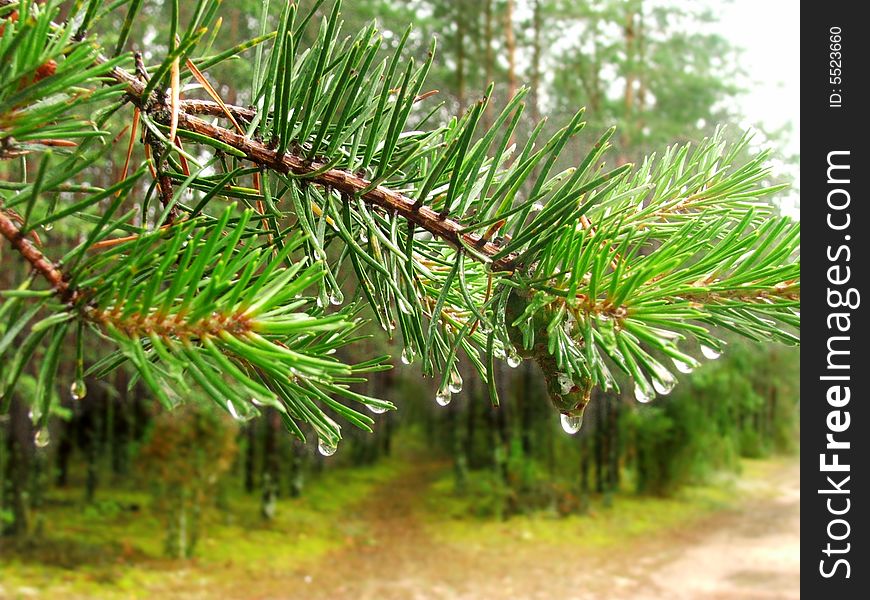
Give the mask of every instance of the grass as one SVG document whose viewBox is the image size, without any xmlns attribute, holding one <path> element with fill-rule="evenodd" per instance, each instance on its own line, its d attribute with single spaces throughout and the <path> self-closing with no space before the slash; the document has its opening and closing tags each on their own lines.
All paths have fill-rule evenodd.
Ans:
<svg viewBox="0 0 870 600">
<path fill-rule="evenodd" d="M 81 501 L 82 489 L 52 491 L 39 512 L 38 533 L 31 542 L 17 548 L 0 548 L 0 598 L 22 598 L 44 593 L 45 597 L 118 598 L 230 596 L 243 597 L 255 593 L 248 586 L 280 586 L 290 573 L 300 580 L 311 570 L 324 569 L 324 559 L 334 551 L 365 546 L 370 538 L 371 517 L 358 509 L 379 490 L 400 483 L 410 470 L 420 467 L 421 454 L 411 454 L 369 467 L 328 469 L 306 486 L 302 499 L 280 499 L 276 519 L 266 523 L 259 515 L 259 497 L 234 490 L 228 494 L 228 510 L 209 509 L 204 516 L 196 560 L 176 561 L 163 558 L 164 523 L 151 509 L 149 494 L 131 489 L 101 490 L 100 498 L 112 498 L 86 506 Z M 748 497 L 762 497 L 769 492 L 765 484 L 789 459 L 744 460 L 741 476 L 723 476 L 707 485 L 685 488 L 673 498 L 650 498 L 627 493 L 617 493 L 607 507 L 601 499 L 594 499 L 587 514 L 560 517 L 555 510 L 543 510 L 502 520 L 470 517 L 473 498 L 454 494 L 451 470 L 446 465 L 435 482 L 412 492 L 416 508 L 411 519 L 422 525 L 426 542 L 445 548 L 461 547 L 466 551 L 502 551 L 507 548 L 534 553 L 540 549 L 597 552 L 693 527 L 702 527 L 706 517 L 734 508 Z M 390 540 L 384 538 L 378 547 L 389 553 Z"/>
<path fill-rule="evenodd" d="M 553 508 L 512 516 L 506 520 L 473 517 L 481 500 L 477 494 L 459 495 L 455 493 L 452 475 L 446 472 L 433 486 L 427 500 L 426 518 L 429 534 L 440 543 L 481 548 L 496 548 L 523 542 L 576 548 L 579 544 L 588 549 L 606 549 L 659 533 L 692 527 L 711 515 L 735 508 L 750 495 L 760 498 L 772 492 L 762 483 L 773 472 L 782 467 L 789 458 L 747 459 L 741 461 L 740 475 L 722 472 L 706 484 L 685 487 L 672 497 L 640 496 L 627 491 L 616 492 L 606 503 L 602 498 L 593 497 L 588 512 L 562 516 Z"/>
<path fill-rule="evenodd" d="M 229 510 L 210 509 L 203 514 L 196 559 L 188 562 L 163 559 L 165 525 L 150 508 L 151 498 L 146 492 L 121 489 L 100 490 L 100 498 L 112 498 L 84 506 L 81 489 L 55 490 L 49 494 L 35 524 L 37 534 L 25 544 L 0 550 L 0 597 L 26 597 L 34 590 L 51 590 L 52 596 L 113 597 L 149 597 L 166 588 L 177 589 L 178 585 L 209 588 L 222 581 L 268 576 L 271 571 L 299 569 L 355 539 L 366 539 L 365 519 L 353 513 L 354 505 L 373 490 L 396 476 L 404 463 L 392 459 L 370 467 L 329 470 L 308 485 L 301 499 L 279 499 L 276 519 L 266 523 L 259 515 L 259 497 L 233 490 L 228 497 Z"/>
</svg>

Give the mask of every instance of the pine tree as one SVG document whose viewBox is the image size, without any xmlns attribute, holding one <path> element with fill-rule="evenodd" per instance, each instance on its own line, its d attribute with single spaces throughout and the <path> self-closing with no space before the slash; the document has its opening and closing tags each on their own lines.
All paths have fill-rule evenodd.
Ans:
<svg viewBox="0 0 870 600">
<path fill-rule="evenodd" d="M 799 225 L 772 213 L 765 151 L 740 164 L 749 136 L 729 145 L 720 132 L 696 147 L 674 145 L 640 163 L 608 168 L 606 154 L 614 128 L 599 134 L 590 152 L 565 171 L 553 172 L 569 141 L 585 129 L 583 109 L 549 139 L 540 139 L 540 125 L 521 143 L 515 135 L 527 91 L 524 87 L 482 126 L 491 91 L 445 124 L 433 123 L 440 106 L 424 82 L 435 58 L 435 43 L 422 61 L 404 56 L 408 32 L 386 57 L 374 23 L 346 37 L 341 32 L 340 4 L 301 11 L 295 3 L 262 1 L 261 36 L 223 51 L 210 50 L 219 33 L 219 0 L 199 0 L 181 10 L 179 0 L 167 1 L 169 31 L 164 56 L 153 66 L 126 49 L 143 1 L 0 0 L 0 230 L 4 238 L 0 339 L 2 410 L 7 411 L 21 374 L 32 369 L 37 381 L 31 414 L 38 428 L 47 420 L 60 365 L 71 364 L 70 393 L 84 396 L 84 376 L 102 377 L 128 364 L 164 407 L 173 408 L 196 386 L 227 412 L 241 417 L 271 406 L 297 438 L 313 429 L 325 455 L 336 451 L 343 421 L 369 431 L 373 417 L 395 406 L 354 390 L 370 373 L 391 367 L 387 355 L 348 365 L 337 358 L 343 347 L 361 342 L 366 314 L 390 336 L 401 336 L 403 362 L 420 361 L 424 374 L 440 379 L 437 401 L 444 405 L 462 385 L 457 360 L 465 354 L 497 404 L 496 361 L 535 360 L 566 431 L 577 431 L 593 387 L 614 388 L 628 380 L 643 403 L 675 385 L 672 369 L 688 371 L 699 363 L 694 348 L 710 360 L 723 351 L 717 331 L 728 329 L 755 340 L 799 342 Z M 228 105 L 208 72 L 241 56 L 255 64 L 247 106 Z M 55 225 L 78 233 L 72 248 L 54 240 Z M 108 170 L 117 175 L 108 186 L 90 185 L 89 176 Z M 122 22 L 116 33 L 93 34 L 107 18 Z M 207 98 L 183 97 L 194 82 Z M 111 156 L 117 145 L 126 150 L 122 163 Z M 85 357 L 91 346 L 111 351 Z M 277 31 L 265 28 L 277 16 Z"/>
</svg>

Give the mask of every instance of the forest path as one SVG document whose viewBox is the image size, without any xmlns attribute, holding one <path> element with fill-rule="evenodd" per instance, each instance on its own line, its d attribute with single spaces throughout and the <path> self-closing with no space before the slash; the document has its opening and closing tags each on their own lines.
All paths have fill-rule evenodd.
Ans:
<svg viewBox="0 0 870 600">
<path fill-rule="evenodd" d="M 541 540 L 523 540 L 518 532 L 516 542 L 489 540 L 471 544 L 455 544 L 433 539 L 418 510 L 428 487 L 446 465 L 435 463 L 418 465 L 379 489 L 360 506 L 369 534 L 353 545 L 331 554 L 311 569 L 292 573 L 285 581 L 258 582 L 266 593 L 256 593 L 257 583 L 249 588 L 256 598 L 281 598 L 377 600 L 480 600 L 493 598 L 554 600 L 692 598 L 755 600 L 799 598 L 799 463 L 795 459 L 778 462 L 775 469 L 740 479 L 737 485 L 746 499 L 730 509 L 713 513 L 684 527 L 659 530 L 653 535 L 635 537 L 623 547 L 586 547 L 582 539 L 558 547 Z"/>
</svg>

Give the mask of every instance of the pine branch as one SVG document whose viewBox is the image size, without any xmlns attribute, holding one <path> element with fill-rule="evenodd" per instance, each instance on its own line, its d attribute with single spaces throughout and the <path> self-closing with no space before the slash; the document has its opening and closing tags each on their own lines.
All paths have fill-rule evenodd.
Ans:
<svg viewBox="0 0 870 600">
<path fill-rule="evenodd" d="M 68 283 L 65 279 L 64 274 L 56 264 L 44 255 L 40 249 L 20 231 L 16 221 L 8 211 L 0 207 L 0 232 L 17 252 L 29 263 L 34 270 L 44 277 L 61 299 L 65 301 L 70 301 L 74 299 Z"/>
<path fill-rule="evenodd" d="M 201 114 L 224 117 L 224 108 L 216 102 L 205 100 L 183 100 L 180 104 L 178 128 L 195 133 L 240 152 L 241 156 L 261 166 L 283 173 L 291 173 L 309 182 L 361 199 L 372 205 L 378 206 L 390 213 L 399 214 L 409 222 L 448 242 L 458 249 L 472 247 L 480 254 L 491 257 L 499 253 L 501 247 L 476 234 L 463 233 L 464 227 L 444 214 L 422 205 L 400 193 L 380 185 L 372 188 L 372 181 L 340 169 L 324 169 L 325 164 L 290 152 L 282 154 L 263 143 L 241 135 L 229 129 L 213 125 L 194 115 Z M 110 72 L 113 78 L 126 86 L 131 100 L 142 110 L 151 113 L 158 123 L 168 124 L 171 117 L 166 106 L 156 100 L 156 95 L 144 99 L 145 86 L 137 77 L 117 66 Z M 491 261 L 493 271 L 511 272 L 514 268 L 514 254 Z M 226 106 L 237 119 L 251 121 L 257 117 L 256 111 L 228 104 Z M 101 54 L 97 62 L 107 60 Z"/>
<path fill-rule="evenodd" d="M 524 89 L 481 131 L 477 130 L 493 88 L 464 114 L 434 128 L 415 112 L 434 54 L 419 65 L 402 59 L 406 33 L 390 58 L 376 62 L 382 44 L 373 25 L 344 40 L 339 34 L 339 4 L 335 5 L 307 51 L 297 45 L 314 13 L 298 19 L 296 3 L 283 4 L 278 30 L 209 57 L 194 58 L 194 52 L 214 17 L 218 2 L 203 0 L 183 36 L 175 13 L 168 53 L 149 78 L 139 56 L 132 74 L 129 54 L 108 59 L 81 37 L 92 24 L 94 3 L 69 23 L 54 23 L 60 3 L 30 4 L 33 18 L 8 26 L 28 39 L 34 55 L 20 69 L 5 70 L 0 96 L 0 155 L 44 152 L 35 177 L 0 184 L 3 237 L 52 285 L 52 291 L 15 291 L 12 299 L 57 297 L 52 314 L 33 326 L 3 383 L 7 392 L 44 334 L 50 333 L 39 398 L 45 399 L 68 324 L 75 319 L 113 340 L 119 349 L 93 367 L 98 376 L 128 361 L 167 407 L 188 376 L 231 415 L 268 402 L 283 411 L 286 426 L 298 436 L 304 422 L 332 449 L 341 432 L 324 407 L 366 430 L 370 420 L 334 398 L 360 402 L 376 413 L 391 406 L 349 390 L 361 373 L 383 368 L 383 356 L 358 365 L 341 365 L 330 353 L 356 340 L 357 308 L 366 302 L 384 331 L 402 333 L 405 363 L 420 355 L 424 375 L 441 374 L 440 403 L 450 399 L 460 352 L 466 355 L 498 403 L 493 360 L 533 358 L 543 371 L 552 402 L 575 430 L 594 386 L 617 387 L 617 371 L 628 376 L 640 401 L 668 392 L 676 381 L 664 361 L 685 372 L 699 363 L 677 345 L 694 337 L 708 359 L 723 349 L 715 328 L 726 328 L 753 339 L 796 343 L 799 323 L 799 226 L 774 217 L 764 198 L 779 188 L 766 186 L 765 152 L 744 161 L 747 138 L 728 148 L 719 133 L 696 148 L 672 146 L 658 158 L 606 171 L 602 166 L 614 129 L 604 131 L 581 162 L 559 173 L 552 172 L 584 125 L 582 109 L 547 141 L 540 122 L 523 145 L 515 145 Z M 130 101 L 143 126 L 146 161 L 133 175 L 104 190 L 66 183 L 101 158 L 90 143 L 106 144 L 108 116 Z M 258 54 L 251 109 L 224 104 L 204 75 L 210 66 L 256 45 Z M 95 224 L 84 241 L 63 257 L 64 272 L 24 235 L 73 214 Z M 163 211 L 138 228 L 116 213 L 138 178 L 150 169 L 153 180 L 144 205 L 156 189 Z M 206 90 L 213 100 L 181 99 L 182 64 Z M 33 211 L 40 197 L 65 190 L 83 195 L 70 205 Z M 38 305 L 12 324 L 4 350 L 40 309 Z M 34 69 L 49 58 L 58 72 L 32 86 Z M 252 210 L 213 210 L 217 198 L 241 199 Z M 93 101 L 107 107 L 97 118 L 83 118 L 75 111 Z M 349 274 L 358 284 L 347 302 L 341 287 Z M 119 49 L 129 34 L 132 8 L 120 37 Z M 228 119 L 233 128 L 213 124 L 202 117 Z M 266 62 L 260 44 L 273 40 Z M 126 156 L 129 164 L 135 138 L 135 125 Z M 65 159 L 56 163 L 47 147 Z"/>
</svg>

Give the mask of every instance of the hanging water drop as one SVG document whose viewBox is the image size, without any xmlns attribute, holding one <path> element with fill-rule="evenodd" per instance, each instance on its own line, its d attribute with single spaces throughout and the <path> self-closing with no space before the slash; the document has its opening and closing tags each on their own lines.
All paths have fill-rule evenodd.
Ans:
<svg viewBox="0 0 870 600">
<path fill-rule="evenodd" d="M 406 365 L 410 365 L 414 361 L 415 357 L 415 351 L 410 346 L 406 346 L 402 351 L 400 359 L 402 363 Z"/>
<path fill-rule="evenodd" d="M 643 403 L 649 403 L 655 396 L 654 390 L 650 388 L 649 384 L 645 381 L 642 383 L 639 381 L 635 382 L 634 394 L 637 401 Z"/>
<path fill-rule="evenodd" d="M 517 368 L 521 363 L 522 359 L 517 352 L 511 352 L 507 358 L 507 363 L 509 367 L 513 368 Z"/>
<path fill-rule="evenodd" d="M 329 300 L 330 304 L 335 305 L 340 305 L 344 301 L 344 297 L 343 293 L 339 290 L 334 290 L 329 296 Z"/>
<path fill-rule="evenodd" d="M 320 295 L 318 295 L 316 299 L 316 303 L 318 308 L 323 308 L 324 306 L 324 302 Z"/>
<path fill-rule="evenodd" d="M 676 379 L 672 374 L 666 371 L 660 374 L 658 373 L 653 377 L 652 382 L 653 387 L 658 394 L 663 395 L 667 395 L 672 391 L 676 384 Z"/>
<path fill-rule="evenodd" d="M 360 242 L 361 244 L 365 244 L 369 241 L 368 237 L 365 232 L 361 231 L 360 234 Z"/>
<path fill-rule="evenodd" d="M 540 202 L 536 202 L 532 204 L 531 211 L 532 212 L 539 212 L 543 210 L 544 209 L 544 205 Z"/>
<path fill-rule="evenodd" d="M 692 373 L 694 369 L 694 365 L 677 359 L 673 357 L 672 361 L 675 367 L 680 373 L 687 374 Z"/>
<path fill-rule="evenodd" d="M 337 450 L 337 445 L 333 445 L 322 439 L 319 439 L 318 444 L 318 450 L 320 454 L 326 457 L 331 456 L 335 454 Z"/>
<path fill-rule="evenodd" d="M 701 352 L 706 358 L 710 360 L 714 360 L 718 359 L 721 355 L 721 351 L 719 351 L 711 347 L 702 344 L 700 348 L 701 348 Z"/>
<path fill-rule="evenodd" d="M 76 379 L 70 386 L 70 393 L 72 400 L 77 401 L 81 400 L 85 397 L 87 393 L 87 389 L 84 381 L 80 379 Z"/>
<path fill-rule="evenodd" d="M 232 400 L 227 400 L 227 409 L 231 416 L 237 421 L 241 421 L 243 420 L 239 413 L 238 413 L 236 408 Z"/>
<path fill-rule="evenodd" d="M 39 448 L 43 448 L 47 446 L 50 442 L 50 435 L 47 427 L 44 427 L 37 431 L 34 437 L 34 442 L 35 446 Z"/>
<path fill-rule="evenodd" d="M 387 408 L 385 407 L 374 405 L 367 404 L 366 406 L 369 411 L 374 414 L 382 414 L 386 412 Z"/>
<path fill-rule="evenodd" d="M 583 422 L 583 414 L 574 415 L 563 413 L 560 416 L 561 425 L 564 431 L 569 434 L 574 435 L 581 429 Z"/>
<path fill-rule="evenodd" d="M 451 401 L 451 392 L 447 389 L 442 389 L 437 392 L 435 399 L 437 404 L 443 407 L 448 405 Z"/>
<path fill-rule="evenodd" d="M 461 392 L 463 387 L 463 381 L 461 376 L 457 371 L 453 371 L 450 377 L 450 381 L 448 385 L 448 391 L 452 394 L 456 394 Z"/>
</svg>

